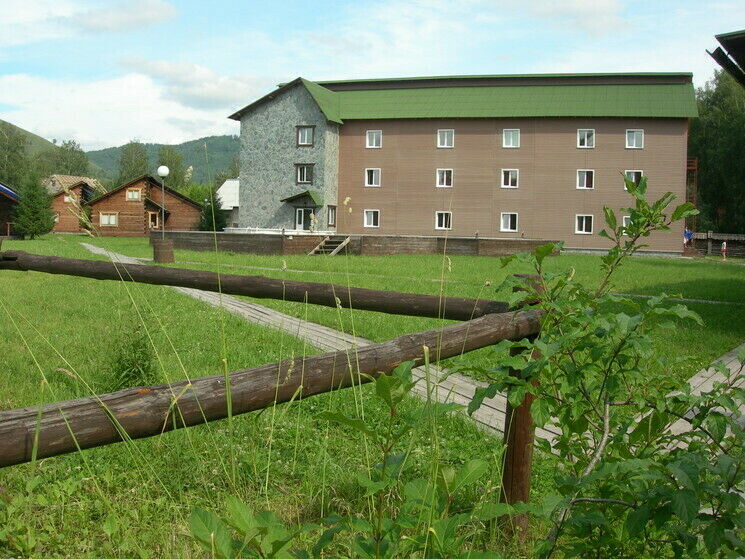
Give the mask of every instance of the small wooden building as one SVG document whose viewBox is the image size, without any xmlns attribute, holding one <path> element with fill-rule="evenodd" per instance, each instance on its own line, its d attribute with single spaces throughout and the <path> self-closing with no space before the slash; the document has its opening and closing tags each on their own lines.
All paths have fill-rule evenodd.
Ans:
<svg viewBox="0 0 745 559">
<path fill-rule="evenodd" d="M 79 233 L 85 230 L 81 227 L 80 216 L 85 211 L 84 208 L 90 199 L 94 197 L 95 185 L 90 184 L 85 180 L 81 180 L 74 184 L 58 191 L 52 198 L 52 209 L 55 214 L 55 224 L 53 230 L 56 233 Z"/>
<path fill-rule="evenodd" d="M 0 237 L 13 235 L 13 212 L 19 200 L 19 195 L 7 186 L 0 184 Z"/>
<path fill-rule="evenodd" d="M 158 180 L 148 175 L 144 175 L 110 191 L 103 195 L 90 201 L 91 221 L 98 233 L 103 236 L 147 236 L 151 230 L 160 230 L 165 221 L 165 230 L 196 230 L 200 220 L 201 206 L 187 197 L 168 187 L 164 187 Z"/>
</svg>

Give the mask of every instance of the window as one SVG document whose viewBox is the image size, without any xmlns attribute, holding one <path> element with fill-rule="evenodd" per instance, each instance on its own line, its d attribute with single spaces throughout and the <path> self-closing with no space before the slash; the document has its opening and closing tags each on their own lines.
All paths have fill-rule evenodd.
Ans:
<svg viewBox="0 0 745 559">
<path fill-rule="evenodd" d="M 593 222 L 593 215 L 576 215 L 575 234 L 592 234 Z"/>
<path fill-rule="evenodd" d="M 68 203 L 73 202 L 74 198 L 75 197 L 71 194 L 65 193 L 63 197 L 63 201 L 66 203 Z"/>
<path fill-rule="evenodd" d="M 625 170 L 624 173 L 626 179 L 638 185 L 640 183 L 641 179 L 644 175 L 643 170 Z M 624 189 L 627 190 L 626 185 L 624 181 Z"/>
<path fill-rule="evenodd" d="M 313 164 L 296 164 L 296 182 L 299 184 L 312 184 L 313 168 Z"/>
<path fill-rule="evenodd" d="M 129 201 L 137 201 L 141 199 L 141 190 L 139 189 L 127 189 L 126 194 L 126 200 Z"/>
<path fill-rule="evenodd" d="M 366 148 L 382 148 L 382 130 L 367 130 L 366 135 Z"/>
<path fill-rule="evenodd" d="M 442 188 L 453 187 L 453 169 L 437 169 L 436 176 L 436 186 Z"/>
<path fill-rule="evenodd" d="M 379 227 L 380 215 L 380 211 L 375 209 L 371 210 L 364 210 L 364 227 L 375 227 L 375 228 Z"/>
<path fill-rule="evenodd" d="M 644 149 L 644 129 L 626 129 L 626 148 L 631 149 Z"/>
<path fill-rule="evenodd" d="M 450 230 L 452 227 L 452 212 L 448 211 L 435 211 L 435 230 Z"/>
<path fill-rule="evenodd" d="M 503 148 L 520 148 L 520 129 L 503 129 Z"/>
<path fill-rule="evenodd" d="M 297 147 L 305 146 L 306 147 L 313 146 L 314 142 L 314 126 L 297 126 Z"/>
<path fill-rule="evenodd" d="M 501 214 L 500 225 L 500 232 L 518 232 L 518 213 L 512 213 L 506 212 Z"/>
<path fill-rule="evenodd" d="M 502 188 L 518 188 L 519 174 L 519 169 L 502 169 Z"/>
<path fill-rule="evenodd" d="M 441 129 L 437 131 L 437 148 L 454 148 L 454 129 Z"/>
<path fill-rule="evenodd" d="M 381 183 L 381 168 L 369 168 L 365 170 L 365 187 L 380 187 Z"/>
<path fill-rule="evenodd" d="M 577 129 L 577 148 L 595 148 L 595 129 Z"/>
<path fill-rule="evenodd" d="M 336 210 L 337 210 L 336 206 L 329 205 L 328 208 L 328 226 L 333 228 L 336 224 Z"/>
<path fill-rule="evenodd" d="M 59 214 L 60 213 L 56 212 L 54 214 L 54 223 L 58 223 L 59 221 Z"/>
<path fill-rule="evenodd" d="M 629 228 L 631 224 L 631 216 L 623 216 L 622 220 L 622 224 L 625 229 Z M 626 231 L 624 231 L 623 235 L 627 235 Z"/>
<path fill-rule="evenodd" d="M 118 213 L 100 213 L 100 226 L 118 226 Z"/>
<path fill-rule="evenodd" d="M 577 178 L 576 189 L 594 189 L 594 170 L 581 169 L 577 171 Z"/>
</svg>

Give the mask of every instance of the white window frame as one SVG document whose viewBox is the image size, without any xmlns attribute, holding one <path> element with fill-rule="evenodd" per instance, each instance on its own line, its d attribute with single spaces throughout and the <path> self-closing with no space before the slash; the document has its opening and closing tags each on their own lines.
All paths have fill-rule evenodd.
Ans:
<svg viewBox="0 0 745 559">
<path fill-rule="evenodd" d="M 451 129 L 437 129 L 437 149 L 449 149 L 454 148 L 454 129 L 450 128 Z M 441 132 L 451 132 L 452 139 L 452 143 L 450 145 L 446 145 L 441 143 Z"/>
<path fill-rule="evenodd" d="M 500 215 L 500 232 L 518 232 L 519 228 L 519 214 L 516 212 L 501 212 Z M 504 217 L 510 215 L 515 215 L 515 229 L 506 229 L 504 226 Z"/>
<path fill-rule="evenodd" d="M 582 149 L 594 149 L 596 144 L 596 134 L 595 129 L 577 129 L 577 148 Z M 591 131 L 592 135 L 592 145 L 581 145 L 581 141 L 582 133 L 586 133 Z M 586 140 L 586 134 L 585 136 L 585 142 Z"/>
<path fill-rule="evenodd" d="M 595 169 L 577 169 L 576 174 L 576 189 L 583 190 L 594 190 L 596 182 Z M 585 173 L 585 185 L 587 184 L 586 177 L 586 173 L 591 171 L 593 179 L 591 188 L 583 185 L 580 185 L 580 173 Z"/>
<path fill-rule="evenodd" d="M 575 214 L 575 234 L 592 235 L 594 227 L 594 214 Z M 588 231 L 579 230 L 579 217 L 587 218 L 588 217 L 592 219 L 590 223 L 591 225 L 589 233 Z"/>
<path fill-rule="evenodd" d="M 521 129 L 503 129 L 503 140 L 502 147 L 508 149 L 516 149 L 520 147 L 521 141 Z M 507 132 L 517 132 L 517 145 L 507 145 Z"/>
<path fill-rule="evenodd" d="M 435 230 L 452 230 L 453 220 L 452 211 L 435 211 Z M 439 225 L 439 218 L 442 214 L 444 216 L 449 214 L 449 227 L 442 226 L 441 228 Z M 443 225 L 446 219 L 443 218 Z"/>
<path fill-rule="evenodd" d="M 379 188 L 381 186 L 382 178 L 382 173 L 381 168 L 365 168 L 364 181 L 365 181 L 364 186 L 367 187 Z M 369 175 L 369 171 L 373 171 L 373 178 L 376 174 L 375 171 L 377 171 L 377 185 L 373 182 L 368 182 Z"/>
<path fill-rule="evenodd" d="M 382 149 L 382 139 L 383 137 L 382 130 L 378 129 L 372 129 L 370 130 L 366 130 L 366 149 Z M 370 139 L 371 141 L 371 133 L 378 133 L 379 135 L 380 145 L 372 145 Z"/>
<path fill-rule="evenodd" d="M 629 215 L 626 215 L 622 216 L 622 225 L 625 229 L 629 227 L 631 223 L 631 216 Z M 629 234 L 624 230 L 623 236 L 627 236 Z"/>
<path fill-rule="evenodd" d="M 441 188 L 453 188 L 454 176 L 453 169 L 445 168 L 437 168 L 436 171 L 436 187 Z M 450 184 L 441 184 L 440 179 L 440 173 L 443 172 L 443 178 L 448 171 L 450 174 Z"/>
<path fill-rule="evenodd" d="M 54 215 L 54 222 L 55 224 L 59 223 L 60 216 L 59 212 L 55 212 Z"/>
<path fill-rule="evenodd" d="M 104 227 L 118 227 L 118 218 L 119 212 L 99 212 L 99 226 Z M 104 216 L 109 216 L 108 223 L 104 223 Z M 111 216 L 113 216 L 113 223 L 111 223 Z"/>
<path fill-rule="evenodd" d="M 366 228 L 380 228 L 380 210 L 376 209 L 363 209 L 363 226 Z M 372 216 L 372 212 L 377 212 L 377 225 L 369 225 L 367 218 L 369 212 Z"/>
<path fill-rule="evenodd" d="M 644 129 L 626 129 L 625 138 L 625 145 L 626 149 L 644 149 L 645 139 L 645 133 Z M 629 145 L 629 132 L 636 132 L 634 133 L 641 132 L 641 145 L 639 146 L 633 145 Z"/>
<path fill-rule="evenodd" d="M 125 197 L 126 201 L 140 201 L 142 196 L 142 189 L 138 188 L 131 188 L 126 190 L 126 192 Z M 130 193 L 135 194 L 133 193 L 137 193 L 137 197 L 132 197 L 131 198 Z"/>
<path fill-rule="evenodd" d="M 643 170 L 637 169 L 634 169 L 630 170 L 624 170 L 624 175 L 625 179 L 628 179 L 628 173 L 641 173 L 640 178 L 640 179 L 645 176 Z M 625 180 L 624 183 L 624 190 L 628 190 L 626 184 Z"/>
<path fill-rule="evenodd" d="M 519 188 L 519 169 L 510 169 L 504 168 L 506 169 L 501 169 L 501 188 L 510 189 L 515 189 Z M 516 178 L 515 186 L 510 185 L 509 182 L 505 185 L 505 172 L 512 173 L 514 170 Z"/>
<path fill-rule="evenodd" d="M 333 205 L 327 205 L 327 223 L 329 227 L 336 227 L 337 207 Z"/>
<path fill-rule="evenodd" d="M 74 196 L 71 194 L 65 193 L 63 196 L 63 202 L 66 203 L 70 203 L 74 201 Z"/>
<path fill-rule="evenodd" d="M 296 128 L 297 132 L 297 136 L 296 141 L 298 147 L 310 147 L 314 145 L 314 135 L 315 127 L 308 125 L 301 125 Z M 303 132 L 307 132 L 308 130 L 310 134 L 310 141 L 306 142 L 301 142 Z"/>
<path fill-rule="evenodd" d="M 295 164 L 296 176 L 296 184 L 313 184 L 313 170 L 314 164 Z M 309 170 L 310 180 L 305 180 L 301 180 L 300 176 L 301 172 L 301 169 Z M 306 179 L 307 179 L 308 170 L 306 171 Z"/>
</svg>

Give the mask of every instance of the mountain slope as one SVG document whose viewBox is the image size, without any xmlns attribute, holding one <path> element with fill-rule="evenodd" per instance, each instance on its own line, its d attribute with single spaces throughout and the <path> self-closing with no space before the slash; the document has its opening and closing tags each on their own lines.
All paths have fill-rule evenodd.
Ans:
<svg viewBox="0 0 745 559">
<path fill-rule="evenodd" d="M 54 147 L 53 143 L 40 136 L 21 128 L 9 122 L 0 119 L 0 122 L 8 125 L 26 137 L 27 143 L 27 152 L 32 156 L 47 149 Z"/>
<path fill-rule="evenodd" d="M 237 155 L 239 146 L 239 136 L 224 135 L 226 136 L 212 136 L 186 142 L 174 146 L 183 157 L 185 166 L 193 168 L 192 181 L 200 183 L 210 182 L 217 173 L 226 170 Z M 121 146 L 87 152 L 90 162 L 102 168 L 108 179 L 115 179 L 119 171 L 119 161 L 121 154 Z M 158 167 L 157 154 L 163 144 L 150 144 L 144 144 L 153 170 Z"/>
</svg>

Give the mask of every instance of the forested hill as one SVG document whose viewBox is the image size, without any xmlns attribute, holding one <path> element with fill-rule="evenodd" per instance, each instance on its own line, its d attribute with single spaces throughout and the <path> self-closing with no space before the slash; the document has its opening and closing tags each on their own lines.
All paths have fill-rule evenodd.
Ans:
<svg viewBox="0 0 745 559">
<path fill-rule="evenodd" d="M 54 147 L 54 144 L 48 140 L 38 135 L 28 131 L 13 124 L 0 119 L 0 124 L 6 124 L 22 134 L 26 140 L 26 150 L 29 155 L 35 155 L 40 152 Z"/>
<path fill-rule="evenodd" d="M 185 167 L 193 167 L 192 182 L 207 183 L 218 173 L 227 169 L 238 154 L 239 136 L 224 135 L 226 136 L 212 136 L 186 142 L 173 146 L 182 155 Z M 90 162 L 101 168 L 110 180 L 118 176 L 121 151 L 121 146 L 86 152 Z M 156 144 L 146 143 L 145 145 L 152 168 L 157 167 L 157 156 L 162 144 Z"/>
</svg>

